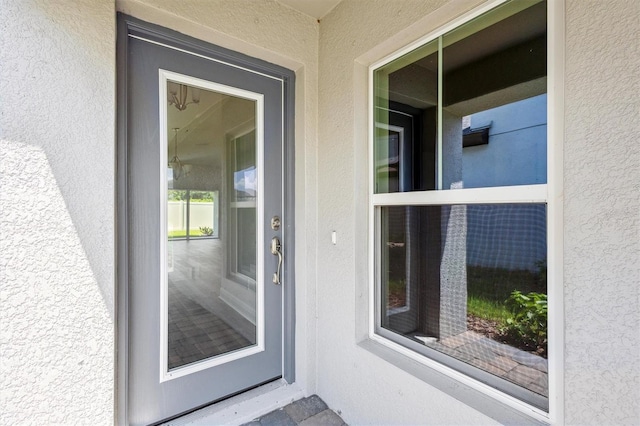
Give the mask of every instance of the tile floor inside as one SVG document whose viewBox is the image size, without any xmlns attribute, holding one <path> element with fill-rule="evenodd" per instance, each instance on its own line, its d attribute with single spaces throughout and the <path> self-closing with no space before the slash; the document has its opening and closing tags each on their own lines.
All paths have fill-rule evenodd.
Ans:
<svg viewBox="0 0 640 426">
<path fill-rule="evenodd" d="M 168 291 L 168 313 L 169 369 L 175 368 L 255 344 L 255 326 L 219 299 L 222 279 L 223 244 L 219 239 L 193 239 L 189 240 L 169 240 Z"/>
</svg>

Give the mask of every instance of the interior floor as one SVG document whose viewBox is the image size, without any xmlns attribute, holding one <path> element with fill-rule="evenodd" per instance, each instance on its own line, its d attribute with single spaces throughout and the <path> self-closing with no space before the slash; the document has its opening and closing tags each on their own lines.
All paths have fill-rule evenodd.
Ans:
<svg viewBox="0 0 640 426">
<path fill-rule="evenodd" d="M 219 299 L 223 270 L 223 244 L 220 239 L 209 239 L 173 240 L 168 242 L 169 261 L 168 270 L 168 311 L 169 369 L 175 368 L 255 344 L 255 326 Z"/>
</svg>

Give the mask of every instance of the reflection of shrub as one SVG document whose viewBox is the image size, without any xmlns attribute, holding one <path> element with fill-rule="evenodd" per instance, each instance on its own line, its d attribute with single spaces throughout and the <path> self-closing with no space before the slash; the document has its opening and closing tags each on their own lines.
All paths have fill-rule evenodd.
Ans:
<svg viewBox="0 0 640 426">
<path fill-rule="evenodd" d="M 402 307 L 406 306 L 406 285 L 404 280 L 391 280 L 391 278 L 388 282 L 388 300 L 387 304 L 388 308 L 395 308 Z"/>
<path fill-rule="evenodd" d="M 546 357 L 547 347 L 547 294 L 531 292 L 525 295 L 521 292 L 516 290 L 512 292 L 510 297 L 506 302 L 507 307 L 513 312 L 512 316 L 506 319 L 504 327 L 501 330 L 501 334 L 507 339 L 531 349 Z"/>
<path fill-rule="evenodd" d="M 547 284 L 547 263 L 546 258 L 543 259 L 537 262 L 535 262 L 535 264 L 538 269 L 538 280 L 540 284 L 543 288 L 546 288 Z"/>
<path fill-rule="evenodd" d="M 213 234 L 213 229 L 210 227 L 206 227 L 199 227 L 199 229 L 202 235 L 208 236 L 212 236 Z"/>
</svg>

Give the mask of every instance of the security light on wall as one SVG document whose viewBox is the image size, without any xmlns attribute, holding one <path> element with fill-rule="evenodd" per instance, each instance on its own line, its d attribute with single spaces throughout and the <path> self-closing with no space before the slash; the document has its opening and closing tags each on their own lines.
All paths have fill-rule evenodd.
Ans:
<svg viewBox="0 0 640 426">
<path fill-rule="evenodd" d="M 170 81 L 168 81 L 167 92 L 167 96 L 169 105 L 174 105 L 180 112 L 186 109 L 189 104 L 199 104 L 200 100 L 201 89 Z M 191 101 L 187 102 L 189 91 L 191 94 Z"/>
</svg>

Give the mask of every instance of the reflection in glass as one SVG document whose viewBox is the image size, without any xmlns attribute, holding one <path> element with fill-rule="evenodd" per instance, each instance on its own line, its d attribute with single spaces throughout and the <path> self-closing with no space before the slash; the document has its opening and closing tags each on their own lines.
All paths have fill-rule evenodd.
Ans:
<svg viewBox="0 0 640 426">
<path fill-rule="evenodd" d="M 240 280 L 248 279 L 249 284 L 256 279 L 256 199 L 257 184 L 256 167 L 255 130 L 229 140 L 229 164 L 233 171 L 233 177 L 229 191 L 232 197 L 229 220 L 238 235 L 230 260 L 230 271 Z"/>
<path fill-rule="evenodd" d="M 170 81 L 168 85 L 167 132 L 167 198 L 168 350 L 168 370 L 174 369 L 256 344 L 256 211 L 257 185 L 255 101 L 245 99 L 219 92 Z"/>
<path fill-rule="evenodd" d="M 381 229 L 378 249 L 381 263 L 380 282 L 380 321 L 383 328 L 425 346 L 453 357 L 544 398 L 548 396 L 546 322 L 546 206 L 542 204 L 476 204 L 443 206 L 392 206 L 379 208 Z"/>
<path fill-rule="evenodd" d="M 375 193 L 385 193 L 435 189 L 438 99 L 438 41 L 435 40 L 376 70 L 374 74 L 375 96 L 375 138 L 374 142 L 375 162 Z"/>
<path fill-rule="evenodd" d="M 375 99 L 375 193 L 543 184 L 547 182 L 546 147 L 546 81 L 546 1 L 517 1 L 501 6 L 375 70 L 374 75 Z M 412 122 L 401 121 L 408 115 Z"/>
<path fill-rule="evenodd" d="M 486 14 L 443 36 L 443 84 L 442 189 L 487 187 L 538 184 L 546 184 L 546 67 L 546 2 L 540 2 L 528 8 L 533 2 L 522 2 Z M 505 18 L 506 13 L 514 13 Z"/>
<path fill-rule="evenodd" d="M 183 190 L 169 189 L 168 194 L 167 216 L 168 224 L 168 236 L 170 239 L 179 238 L 184 238 L 188 239 L 195 238 L 217 237 L 219 228 L 218 217 L 218 191 L 201 191 L 190 189 Z"/>
<path fill-rule="evenodd" d="M 210 237 L 214 235 L 214 231 L 217 226 L 214 225 L 214 191 L 204 191 L 190 190 L 189 207 L 189 228 L 198 229 L 192 235 L 197 238 Z"/>
</svg>

